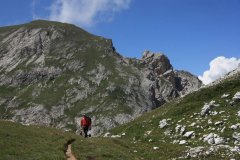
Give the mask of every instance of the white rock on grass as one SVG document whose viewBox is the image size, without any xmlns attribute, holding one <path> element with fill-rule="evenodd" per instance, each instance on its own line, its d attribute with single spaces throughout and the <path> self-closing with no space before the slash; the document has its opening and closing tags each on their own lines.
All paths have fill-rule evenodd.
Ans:
<svg viewBox="0 0 240 160">
<path fill-rule="evenodd" d="M 111 135 L 111 138 L 121 138 L 121 135 Z"/>
<path fill-rule="evenodd" d="M 235 147 L 231 149 L 231 151 L 236 152 L 240 152 L 240 147 L 239 146 L 235 146 Z"/>
<path fill-rule="evenodd" d="M 213 111 L 212 113 L 211 111 L 211 115 L 218 115 L 218 112 L 217 111 Z"/>
<path fill-rule="evenodd" d="M 207 112 L 208 114 L 211 108 L 212 107 L 208 104 L 205 104 L 202 109 L 200 114 L 202 115 L 200 116 L 203 116 L 207 114 Z"/>
<path fill-rule="evenodd" d="M 194 122 L 192 123 L 188 126 L 193 127 L 197 124 Z"/>
<path fill-rule="evenodd" d="M 211 133 L 207 135 L 204 135 L 203 137 L 203 141 L 206 142 L 211 145 L 216 144 L 216 145 L 223 144 L 225 143 L 225 139 L 216 134 L 212 133 Z"/>
<path fill-rule="evenodd" d="M 171 135 L 172 131 L 173 130 L 167 129 L 164 131 L 164 135 L 169 136 Z"/>
<path fill-rule="evenodd" d="M 153 147 L 154 150 L 159 150 L 159 147 Z"/>
<path fill-rule="evenodd" d="M 204 116 L 209 113 L 212 108 L 215 107 L 220 106 L 217 104 L 215 104 L 215 101 L 211 101 L 210 103 L 206 103 L 203 107 L 200 113 L 201 116 Z"/>
<path fill-rule="evenodd" d="M 226 98 L 230 96 L 230 94 L 225 94 L 225 93 L 220 97 L 222 98 Z"/>
<path fill-rule="evenodd" d="M 238 141 L 240 141 L 240 133 L 236 132 L 234 132 L 232 136 L 234 140 L 235 139 Z"/>
<path fill-rule="evenodd" d="M 176 124 L 178 125 L 175 127 L 175 132 L 181 134 L 179 135 L 183 135 L 184 134 L 186 130 L 186 126 Z"/>
<path fill-rule="evenodd" d="M 239 127 L 236 125 L 232 125 L 230 128 L 234 130 L 235 130 Z"/>
<path fill-rule="evenodd" d="M 232 99 L 235 101 L 240 101 L 240 92 L 237 92 Z"/>
<path fill-rule="evenodd" d="M 189 131 L 187 132 L 182 136 L 188 138 L 195 137 L 195 132 L 193 131 Z"/>
<path fill-rule="evenodd" d="M 214 143 L 214 139 L 212 138 L 207 140 L 208 144 L 213 145 Z"/>
<path fill-rule="evenodd" d="M 208 121 L 208 124 L 212 124 L 212 120 L 210 118 Z"/>
<path fill-rule="evenodd" d="M 225 123 L 222 121 L 217 121 L 219 122 L 215 122 L 216 127 L 217 126 L 222 125 Z"/>
<path fill-rule="evenodd" d="M 225 131 L 226 127 L 224 126 L 221 130 L 220 132 L 223 133 Z"/>
<path fill-rule="evenodd" d="M 187 152 L 187 157 L 191 157 L 195 158 L 202 154 L 203 154 L 205 147 L 199 146 L 200 147 L 190 148 Z"/>
<path fill-rule="evenodd" d="M 225 111 L 220 111 L 219 114 L 225 113 Z"/>
<path fill-rule="evenodd" d="M 175 128 L 175 132 L 177 133 L 180 132 L 182 125 L 177 124 Z"/>
<path fill-rule="evenodd" d="M 27 123 L 20 123 L 25 126 L 29 126 L 31 124 Z"/>
<path fill-rule="evenodd" d="M 240 117 L 240 111 L 238 111 L 237 114 L 238 117 Z"/>
<path fill-rule="evenodd" d="M 179 144 L 179 140 L 175 140 L 171 143 L 175 144 Z"/>
<path fill-rule="evenodd" d="M 162 128 L 163 128 L 169 125 L 170 124 L 168 124 L 166 119 L 164 119 L 159 122 L 159 127 Z"/>
<path fill-rule="evenodd" d="M 208 142 L 210 144 L 214 144 L 214 139 L 213 141 L 214 137 L 214 135 L 215 134 L 211 133 L 207 135 L 205 135 L 203 136 L 203 140 L 204 142 Z"/>
<path fill-rule="evenodd" d="M 111 135 L 111 133 L 110 132 L 106 132 L 103 137 L 110 137 Z"/>
<path fill-rule="evenodd" d="M 181 136 L 182 135 L 184 134 L 186 130 L 186 126 L 182 126 L 180 132 Z"/>
<path fill-rule="evenodd" d="M 218 138 L 214 138 L 214 141 L 216 145 L 220 144 L 224 144 L 225 142 L 224 138 L 220 137 L 216 137 Z"/>
<path fill-rule="evenodd" d="M 179 143 L 180 145 L 187 144 L 187 141 L 185 140 L 180 140 Z"/>
<path fill-rule="evenodd" d="M 152 131 L 146 131 L 144 135 L 146 136 L 151 134 Z"/>
</svg>

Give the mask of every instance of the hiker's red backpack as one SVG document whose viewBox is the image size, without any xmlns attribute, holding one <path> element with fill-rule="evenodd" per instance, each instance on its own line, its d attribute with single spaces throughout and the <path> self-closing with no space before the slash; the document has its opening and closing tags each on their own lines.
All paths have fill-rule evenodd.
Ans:
<svg viewBox="0 0 240 160">
<path fill-rule="evenodd" d="M 91 118 L 87 116 L 83 116 L 82 120 L 81 121 L 81 126 L 86 126 L 91 127 Z"/>
</svg>

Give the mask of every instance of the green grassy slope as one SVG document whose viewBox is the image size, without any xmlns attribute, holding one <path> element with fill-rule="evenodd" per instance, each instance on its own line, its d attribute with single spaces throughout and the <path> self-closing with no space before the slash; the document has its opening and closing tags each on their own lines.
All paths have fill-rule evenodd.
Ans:
<svg viewBox="0 0 240 160">
<path fill-rule="evenodd" d="M 56 129 L 33 126 L 24 126 L 10 122 L 0 121 L 0 159 L 66 159 L 64 152 L 67 142 L 72 139 L 75 139 L 72 145 L 73 152 L 77 159 L 95 160 L 122 159 L 126 160 L 131 159 L 162 160 L 178 158 L 186 155 L 186 151 L 190 147 L 202 146 L 208 148 L 209 144 L 200 140 L 204 134 L 215 133 L 222 137 L 229 138 L 227 143 L 231 148 L 235 146 L 232 136 L 233 132 L 240 132 L 239 128 L 234 131 L 228 127 L 232 125 L 238 123 L 240 119 L 236 114 L 240 109 L 240 104 L 230 105 L 229 102 L 237 91 L 240 91 L 240 74 L 235 77 L 227 80 L 215 86 L 204 88 L 197 92 L 190 94 L 183 98 L 178 99 L 140 117 L 129 123 L 116 128 L 110 131 L 112 135 L 122 135 L 121 138 L 91 138 L 85 139 L 72 133 L 60 131 Z M 221 159 L 240 159 L 239 153 L 232 152 L 229 156 L 229 151 L 223 148 L 215 152 L 212 152 L 208 155 L 202 155 L 192 159 L 210 159 L 214 160 Z M 198 114 L 201 110 L 205 102 L 209 102 L 214 99 L 219 106 L 211 110 L 219 114 L 211 114 L 203 117 Z M 186 131 L 195 131 L 196 137 L 192 139 L 185 138 L 179 135 L 175 134 L 175 124 L 186 125 Z M 158 125 L 161 119 L 171 119 L 167 127 L 160 129 Z M 171 143 L 176 139 L 188 141 L 186 145 L 175 144 Z M 222 126 L 217 126 L 213 124 L 218 121 L 225 121 Z M 231 94 L 228 98 L 220 98 L 225 93 Z M 222 129 L 225 125 L 225 132 L 218 131 L 217 128 Z M 170 135 L 163 134 L 168 130 L 172 130 Z M 193 127 L 189 126 L 194 122 L 198 123 Z M 213 122 L 212 124 L 208 124 L 209 119 Z M 154 147 L 160 147 L 155 150 Z"/>
<path fill-rule="evenodd" d="M 126 135 L 121 137 L 121 139 L 129 142 L 137 152 L 136 155 L 148 159 L 170 159 L 182 156 L 188 147 L 194 147 L 199 146 L 210 147 L 210 145 L 198 139 L 203 137 L 204 134 L 208 134 L 212 132 L 218 134 L 222 137 L 231 139 L 226 143 L 233 148 L 234 144 L 234 140 L 232 140 L 232 135 L 234 131 L 230 128 L 231 125 L 239 123 L 240 119 L 236 114 L 240 109 L 240 104 L 232 105 L 225 101 L 228 99 L 230 101 L 234 94 L 238 91 L 240 91 L 240 75 L 237 76 L 215 86 L 204 88 L 197 92 L 192 93 L 181 99 L 178 99 L 170 103 L 166 104 L 162 107 L 154 110 L 154 111 L 147 113 L 131 122 L 120 127 L 116 128 L 111 131 L 113 135 L 125 133 Z M 221 106 L 213 108 L 213 110 L 219 113 L 216 115 L 210 115 L 203 117 L 193 113 L 199 113 L 205 102 L 207 103 L 213 100 Z M 176 124 L 182 125 L 186 125 L 186 131 L 195 131 L 196 135 L 196 139 L 190 139 L 180 136 L 176 136 L 175 131 Z M 207 156 L 199 157 L 195 159 L 229 159 L 226 155 L 226 150 L 220 150 Z M 212 128 L 218 129 L 214 123 L 224 119 L 228 119 L 224 122 L 225 130 L 223 133 Z M 171 119 L 169 121 L 170 125 L 160 130 L 159 121 L 163 119 Z M 187 145 L 173 144 L 172 142 L 177 139 L 189 141 Z M 229 98 L 220 98 L 225 93 L 230 94 Z M 172 132 L 170 136 L 167 136 L 163 133 L 168 130 Z M 231 156 L 230 158 L 240 158 L 239 153 Z M 196 126 L 190 127 L 191 124 L 199 119 Z M 159 150 L 153 150 L 153 147 L 159 147 Z M 209 118 L 213 123 L 208 125 Z M 204 127 L 198 129 L 197 125 Z M 219 114 L 220 111 L 226 111 L 223 113 Z M 149 130 L 152 133 L 147 134 Z M 235 131 L 239 132 L 239 129 L 235 130 Z M 221 125 L 219 128 L 223 128 Z"/>
<path fill-rule="evenodd" d="M 65 132 L 52 128 L 33 126 L 24 126 L 20 124 L 15 123 L 6 121 L 0 121 L 0 160 L 60 160 L 68 158 L 65 155 L 66 145 L 70 140 L 74 139 L 73 146 L 73 152 L 77 159 L 85 160 L 96 159 L 100 160 L 117 159 L 139 159 L 133 155 L 134 154 L 129 153 L 129 147 L 126 142 L 119 139 L 100 138 L 96 138 L 86 139 L 82 137 L 75 134 L 69 132 Z"/>
<path fill-rule="evenodd" d="M 0 127 L 1 125 L 0 132 L 0 159 L 4 160 L 5 159 L 33 159 L 65 159 L 64 149 L 64 144 L 66 144 L 68 140 L 75 136 L 74 135 L 68 134 L 56 129 L 39 127 L 35 126 L 24 126 L 10 122 L 4 121 L 0 121 Z"/>
</svg>

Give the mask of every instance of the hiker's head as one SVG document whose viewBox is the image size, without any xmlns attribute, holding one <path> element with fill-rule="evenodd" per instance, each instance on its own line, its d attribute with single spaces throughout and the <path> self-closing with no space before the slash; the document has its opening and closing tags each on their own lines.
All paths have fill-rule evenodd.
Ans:
<svg viewBox="0 0 240 160">
<path fill-rule="evenodd" d="M 82 114 L 83 117 L 87 117 L 86 116 L 85 112 L 84 114 Z"/>
</svg>

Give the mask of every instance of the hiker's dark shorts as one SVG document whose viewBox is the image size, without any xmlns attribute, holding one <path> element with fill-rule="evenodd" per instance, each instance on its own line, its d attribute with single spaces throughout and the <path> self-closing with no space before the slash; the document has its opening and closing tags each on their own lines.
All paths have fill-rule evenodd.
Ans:
<svg viewBox="0 0 240 160">
<path fill-rule="evenodd" d="M 89 126 L 84 126 L 82 127 L 84 134 L 85 135 L 83 136 L 88 137 L 87 132 L 88 134 Z"/>
</svg>

